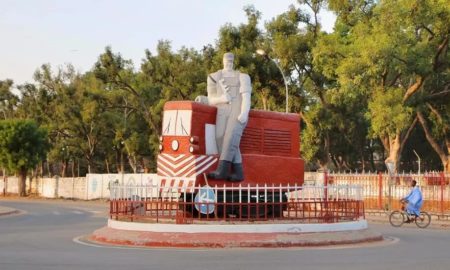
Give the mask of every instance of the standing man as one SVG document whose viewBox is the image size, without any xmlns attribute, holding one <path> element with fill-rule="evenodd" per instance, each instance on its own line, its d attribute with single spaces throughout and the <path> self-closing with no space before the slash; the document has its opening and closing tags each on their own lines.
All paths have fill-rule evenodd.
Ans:
<svg viewBox="0 0 450 270">
<path fill-rule="evenodd" d="M 225 53 L 223 57 L 223 69 L 209 75 L 207 81 L 208 103 L 217 107 L 216 126 L 216 141 L 220 155 L 218 168 L 213 172 L 209 173 L 208 177 L 214 179 L 226 179 L 232 181 L 241 181 L 244 179 L 242 163 L 242 159 L 239 147 L 241 137 L 244 129 L 247 124 L 251 101 L 251 81 L 249 75 L 233 70 L 234 62 L 234 55 L 231 53 Z M 233 171 L 231 175 L 231 167 Z"/>
</svg>

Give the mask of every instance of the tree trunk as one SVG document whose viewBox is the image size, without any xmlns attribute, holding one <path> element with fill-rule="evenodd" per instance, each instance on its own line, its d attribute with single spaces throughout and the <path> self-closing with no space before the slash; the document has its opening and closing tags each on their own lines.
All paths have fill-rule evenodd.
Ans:
<svg viewBox="0 0 450 270">
<path fill-rule="evenodd" d="M 425 80 L 425 77 L 419 76 L 416 78 L 416 82 L 408 88 L 405 94 L 404 93 L 403 102 L 404 102 L 410 98 L 414 93 L 418 91 L 423 84 Z"/>
<path fill-rule="evenodd" d="M 390 162 L 394 163 L 394 173 L 398 173 L 399 169 L 399 163 L 402 151 L 406 141 L 409 137 L 414 127 L 418 120 L 417 116 L 411 124 L 406 133 L 402 133 L 401 131 L 397 131 L 394 137 L 390 136 L 385 137 L 381 138 L 383 142 L 383 145 L 389 147 L 388 157 L 384 160 L 386 165 L 389 161 Z"/>
<path fill-rule="evenodd" d="M 46 161 L 41 161 L 41 163 L 39 167 L 40 167 L 39 170 L 39 177 L 42 178 L 44 177 L 45 173 L 45 169 L 44 162 Z"/>
<path fill-rule="evenodd" d="M 368 146 L 369 151 L 370 155 L 369 153 L 369 158 L 371 169 L 372 171 L 376 171 L 376 168 L 374 158 L 374 150 L 371 145 L 370 142 Z"/>
<path fill-rule="evenodd" d="M 331 159 L 331 160 L 333 163 L 335 167 L 335 169 L 336 167 L 339 172 L 340 170 L 340 164 L 338 164 L 338 163 L 335 156 L 333 155 Z"/>
<path fill-rule="evenodd" d="M 445 139 L 447 150 L 448 155 L 450 156 L 450 142 L 450 138 L 446 137 Z M 447 163 L 445 167 L 444 165 L 444 169 L 446 173 L 450 173 L 450 157 L 449 157 L 447 161 Z"/>
<path fill-rule="evenodd" d="M 74 168 L 75 162 L 73 159 L 71 163 L 71 168 L 72 178 L 76 177 L 75 176 L 75 173 L 74 170 L 75 172 Z"/>
<path fill-rule="evenodd" d="M 26 196 L 26 184 L 27 170 L 23 168 L 19 171 L 18 191 L 20 197 L 22 197 Z"/>
<path fill-rule="evenodd" d="M 446 159 L 448 160 L 443 164 L 444 166 L 444 172 L 446 173 L 450 173 L 450 159 Z"/>
<path fill-rule="evenodd" d="M 67 164 L 68 166 L 67 161 L 63 160 L 65 161 L 62 161 L 61 176 L 63 179 L 66 175 L 66 171 L 67 167 Z"/>
<path fill-rule="evenodd" d="M 133 171 L 133 173 L 137 173 L 137 164 L 136 157 L 132 155 L 128 155 L 128 162 Z"/>
<path fill-rule="evenodd" d="M 444 172 L 448 173 L 449 171 L 450 173 L 450 151 L 449 153 L 445 153 L 444 149 L 440 146 L 433 136 L 430 129 L 429 128 L 425 118 L 422 112 L 418 111 L 417 114 L 418 119 L 421 124 L 425 134 L 427 140 L 434 150 L 439 156 L 441 160 L 443 167 Z M 446 143 L 448 149 L 449 144 L 447 139 L 446 138 Z"/>
<path fill-rule="evenodd" d="M 447 149 L 447 153 L 449 153 L 450 155 L 450 138 L 446 137 L 445 140 Z"/>
<path fill-rule="evenodd" d="M 32 179 L 34 178 L 33 175 L 30 175 L 30 181 L 29 185 L 28 194 L 32 194 Z"/>
<path fill-rule="evenodd" d="M 362 170 L 364 173 L 365 169 L 365 160 L 364 151 L 362 147 L 360 152 L 361 156 Z"/>
<path fill-rule="evenodd" d="M 115 154 L 115 165 L 117 173 L 121 173 L 122 171 L 121 172 L 120 161 L 120 153 L 118 149 L 116 149 Z"/>
<path fill-rule="evenodd" d="M 330 159 L 330 138 L 328 133 L 326 133 L 324 143 L 324 155 L 319 162 L 320 168 L 323 170 L 328 170 Z"/>
<path fill-rule="evenodd" d="M 383 147 L 386 152 L 389 152 L 389 135 L 387 134 L 382 135 L 384 136 L 380 136 L 380 139 L 382 143 Z"/>
<path fill-rule="evenodd" d="M 123 151 L 120 151 L 120 173 L 124 173 L 125 169 L 124 156 Z"/>
<path fill-rule="evenodd" d="M 6 169 L 2 168 L 3 175 L 2 176 L 3 180 L 2 178 L 3 182 L 3 195 L 6 196 L 7 186 L 7 182 Z"/>
<path fill-rule="evenodd" d="M 86 159 L 86 160 L 88 163 L 88 173 L 91 174 L 95 172 L 94 165 L 94 163 L 92 159 L 93 158 L 92 156 Z"/>
<path fill-rule="evenodd" d="M 47 170 L 47 176 L 51 177 L 52 176 L 50 167 L 50 163 L 47 161 L 46 160 Z"/>
<path fill-rule="evenodd" d="M 389 137 L 389 154 L 385 161 L 386 165 L 388 163 L 393 163 L 394 165 L 394 173 L 398 173 L 401 145 L 401 133 L 399 132 L 398 131 L 394 138 Z"/>
<path fill-rule="evenodd" d="M 110 175 L 109 163 L 107 158 L 105 158 L 105 163 L 108 175 L 109 173 Z"/>
</svg>

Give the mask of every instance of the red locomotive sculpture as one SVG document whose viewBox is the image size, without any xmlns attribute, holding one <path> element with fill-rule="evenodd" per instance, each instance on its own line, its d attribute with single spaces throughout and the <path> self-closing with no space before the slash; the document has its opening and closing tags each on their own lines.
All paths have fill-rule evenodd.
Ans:
<svg viewBox="0 0 450 270">
<path fill-rule="evenodd" d="M 223 180 L 212 179 L 206 180 L 207 173 L 215 169 L 218 161 L 218 155 L 215 134 L 215 130 L 217 107 L 191 101 L 173 101 L 165 103 L 160 144 L 160 153 L 157 160 L 157 172 L 162 187 L 178 188 L 185 191 L 180 194 L 180 198 L 188 203 L 193 201 L 199 191 L 197 187 L 206 185 L 223 187 L 215 196 L 215 200 L 219 202 L 235 203 L 242 201 L 255 202 L 265 200 L 274 203 L 265 209 L 239 209 L 239 215 L 253 215 L 270 214 L 274 216 L 281 216 L 285 206 L 282 209 L 280 202 L 286 202 L 288 197 L 280 192 L 274 193 L 264 200 L 255 189 L 256 186 L 302 186 L 304 178 L 304 161 L 300 158 L 299 131 L 299 115 L 255 110 L 250 110 L 248 123 L 241 138 L 240 147 L 244 170 L 244 180 L 238 184 L 250 187 L 248 191 L 240 194 L 226 191 L 237 184 Z M 220 215 L 238 215 L 232 208 L 228 208 L 225 214 L 220 208 L 215 211 Z M 191 207 L 186 207 L 185 211 L 197 215 L 197 211 Z"/>
<path fill-rule="evenodd" d="M 160 139 L 160 151 L 157 162 L 157 172 L 164 183 L 172 182 L 171 186 L 176 185 L 198 186 L 206 184 L 203 174 L 213 170 L 216 166 L 218 158 L 214 132 L 216 120 L 216 107 L 190 101 L 172 101 L 165 103 L 162 130 L 162 135 Z M 241 140 L 240 147 L 242 155 L 244 170 L 244 181 L 240 184 L 253 186 L 258 185 L 303 185 L 304 161 L 300 158 L 299 131 L 299 115 L 257 110 L 250 110 L 249 120 Z M 211 179 L 207 181 L 210 186 L 219 185 L 232 185 L 232 183 L 222 180 Z"/>
</svg>

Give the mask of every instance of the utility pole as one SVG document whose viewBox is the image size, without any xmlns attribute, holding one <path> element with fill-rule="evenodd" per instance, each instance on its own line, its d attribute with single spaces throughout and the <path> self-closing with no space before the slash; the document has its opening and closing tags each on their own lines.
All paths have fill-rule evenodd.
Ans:
<svg viewBox="0 0 450 270">
<path fill-rule="evenodd" d="M 418 173 L 420 176 L 421 170 L 421 160 L 419 156 L 415 150 L 413 149 L 414 154 L 417 156 L 418 160 Z"/>
<path fill-rule="evenodd" d="M 388 209 L 389 211 L 392 210 L 392 196 L 393 182 L 393 178 L 395 171 L 395 163 L 392 161 L 386 161 L 385 163 L 388 170 L 389 175 L 388 200 Z"/>
<path fill-rule="evenodd" d="M 418 161 L 418 178 L 420 178 L 416 180 L 419 180 L 419 185 L 422 185 L 421 169 L 421 160 L 419 156 L 415 150 L 413 149 L 414 154 L 417 156 L 418 160 L 417 163 Z"/>
<path fill-rule="evenodd" d="M 286 95 L 286 113 L 290 112 L 289 111 L 288 101 L 289 99 L 289 94 L 288 89 L 287 80 L 283 71 L 280 66 L 276 60 L 268 56 L 265 51 L 261 49 L 257 49 L 256 52 L 256 53 L 269 59 L 273 62 L 274 62 L 276 66 L 279 70 L 283 78 L 284 83 L 285 87 Z"/>
</svg>

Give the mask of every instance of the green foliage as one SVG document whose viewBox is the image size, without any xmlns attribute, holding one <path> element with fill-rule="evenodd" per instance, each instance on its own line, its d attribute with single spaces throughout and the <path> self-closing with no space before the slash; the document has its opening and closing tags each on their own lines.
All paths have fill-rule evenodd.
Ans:
<svg viewBox="0 0 450 270">
<path fill-rule="evenodd" d="M 9 119 L 13 117 L 14 113 L 14 109 L 17 105 L 18 100 L 19 100 L 17 96 L 14 94 L 12 92 L 13 81 L 11 80 L 0 81 L 0 114 L 1 112 L 0 118 L 3 119 Z"/>
<path fill-rule="evenodd" d="M 378 89 L 374 91 L 373 97 L 369 103 L 369 110 L 366 116 L 371 122 L 371 135 L 375 137 L 378 136 L 383 136 L 386 134 L 395 134 L 399 131 L 407 129 L 409 126 L 411 121 L 413 110 L 412 108 L 406 107 L 402 104 L 402 100 L 404 93 L 403 89 L 399 88 L 390 88 L 385 91 Z"/>
<path fill-rule="evenodd" d="M 228 23 L 221 27 L 215 45 L 205 45 L 201 50 L 183 47 L 175 52 L 168 40 L 160 40 L 155 52 L 145 51 L 142 62 L 137 65 L 109 47 L 100 55 L 92 70 L 79 75 L 71 65 L 53 70 L 50 65 L 44 64 L 35 72 L 35 82 L 17 86 L 21 93 L 17 96 L 13 92 L 14 86 L 11 80 L 0 81 L 0 119 L 34 119 L 37 125 L 46 129 L 51 145 L 45 161 L 56 167 L 81 162 L 83 171 L 125 171 L 154 168 L 158 148 L 163 106 L 169 100 L 192 100 L 199 95 L 206 95 L 206 74 L 222 68 L 222 54 L 229 51 L 235 53 L 235 68 L 249 74 L 253 82 L 252 108 L 276 111 L 285 111 L 286 90 L 282 75 L 275 62 L 280 66 L 287 79 L 290 113 L 300 113 L 302 119 L 301 150 L 307 161 L 316 166 L 348 170 L 367 167 L 367 162 L 374 171 L 377 157 L 380 164 L 391 150 L 389 139 L 400 136 L 404 143 L 406 156 L 410 159 L 413 145 L 406 140 L 415 142 L 432 137 L 436 142 L 433 147 L 424 148 L 417 151 L 441 150 L 439 156 L 448 155 L 450 126 L 449 61 L 450 6 L 447 0 L 327 0 L 299 0 L 285 11 L 264 23 L 264 28 L 260 28 L 261 13 L 252 6 L 243 7 L 248 21 L 237 25 Z M 323 33 L 318 12 L 326 7 L 338 16 L 332 33 Z M 416 125 L 408 138 L 406 134 L 418 112 L 422 113 L 430 130 L 426 137 Z M 255 54 L 256 49 L 264 49 L 267 55 L 263 57 Z M 434 163 L 436 156 L 429 156 Z M 437 169 L 436 163 L 429 166 Z"/>
<path fill-rule="evenodd" d="M 12 120 L 0 120 L 0 165 L 15 173 L 34 168 L 40 161 L 44 159 L 48 149 L 47 133 L 45 129 L 39 128 L 34 121 L 26 120 L 10 119 Z"/>
<path fill-rule="evenodd" d="M 328 111 L 319 103 L 311 107 L 311 108 L 306 114 L 306 118 L 311 120 L 303 133 L 302 140 L 302 152 L 306 160 L 314 162 L 318 162 L 323 165 L 328 159 L 327 155 L 329 150 L 324 147 L 327 134 L 330 134 L 332 130 L 333 124 L 331 120 L 332 118 Z"/>
</svg>

